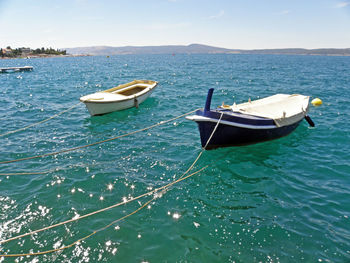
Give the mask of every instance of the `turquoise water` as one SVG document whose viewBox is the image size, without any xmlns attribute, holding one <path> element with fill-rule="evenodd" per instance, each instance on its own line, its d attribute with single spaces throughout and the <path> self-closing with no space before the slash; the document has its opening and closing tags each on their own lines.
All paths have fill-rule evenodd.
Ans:
<svg viewBox="0 0 350 263">
<path fill-rule="evenodd" d="M 0 137 L 0 161 L 10 160 L 58 151 L 99 141 L 152 125 L 203 106 L 208 88 L 215 87 L 212 105 L 238 103 L 278 93 L 297 93 L 322 98 L 324 105 L 310 108 L 310 115 L 317 126 L 310 129 L 305 121 L 290 135 L 279 140 L 243 147 L 224 148 L 205 152 L 196 164 L 194 171 L 208 165 L 207 169 L 177 184 L 142 210 L 81 242 L 62 251 L 40 256 L 16 258 L 17 262 L 272 262 L 350 262 L 350 184 L 349 117 L 350 57 L 253 55 L 127 55 L 125 56 L 0 60 L 0 67 L 32 65 L 35 71 L 4 74 L 0 74 L 0 134 L 43 120 L 78 103 L 80 96 L 136 79 L 158 80 L 159 85 L 150 98 L 136 108 L 92 118 L 83 104 L 52 120 L 20 132 Z M 0 236 L 1 240 L 57 223 L 121 202 L 166 184 L 181 176 L 193 162 L 201 150 L 196 123 L 181 118 L 153 129 L 92 147 L 53 156 L 0 165 L 0 173 L 49 172 L 44 174 L 20 175 L 0 175 Z M 132 212 L 151 199 L 146 197 L 102 213 L 59 227 L 0 245 L 0 252 L 12 254 L 44 251 L 70 244 L 83 237 Z"/>
</svg>

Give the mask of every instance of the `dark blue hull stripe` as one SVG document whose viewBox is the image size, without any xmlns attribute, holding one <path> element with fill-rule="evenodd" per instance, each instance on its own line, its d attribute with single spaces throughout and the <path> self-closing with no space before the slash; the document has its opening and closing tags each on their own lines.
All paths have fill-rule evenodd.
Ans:
<svg viewBox="0 0 350 263">
<path fill-rule="evenodd" d="M 268 128 L 264 129 L 259 128 L 253 129 L 224 124 L 220 122 L 220 123 L 215 133 L 208 144 L 207 149 L 213 149 L 219 147 L 237 146 L 246 145 L 267 141 L 276 139 L 287 135 L 291 133 L 298 126 L 301 121 L 300 121 L 290 125 L 281 127 L 277 127 L 269 129 Z M 199 129 L 201 141 L 202 146 L 204 147 L 208 140 L 216 124 L 216 122 L 207 121 L 209 122 L 201 121 L 197 122 Z"/>
</svg>

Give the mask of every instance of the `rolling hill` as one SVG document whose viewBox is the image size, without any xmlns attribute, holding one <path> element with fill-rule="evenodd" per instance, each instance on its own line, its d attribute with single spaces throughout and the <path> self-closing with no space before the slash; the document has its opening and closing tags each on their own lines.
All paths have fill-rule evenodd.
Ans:
<svg viewBox="0 0 350 263">
<path fill-rule="evenodd" d="M 237 49 L 229 49 L 198 44 L 192 44 L 190 45 L 175 45 L 153 46 L 126 46 L 122 47 L 100 46 L 64 48 L 68 54 L 75 55 L 90 55 L 94 56 L 103 55 L 114 55 L 137 54 L 221 54 L 227 54 L 231 53 L 242 54 L 275 54 L 298 55 L 327 55 L 350 56 L 350 48 L 344 49 L 306 49 L 298 48 L 276 49 L 241 50 Z"/>
</svg>

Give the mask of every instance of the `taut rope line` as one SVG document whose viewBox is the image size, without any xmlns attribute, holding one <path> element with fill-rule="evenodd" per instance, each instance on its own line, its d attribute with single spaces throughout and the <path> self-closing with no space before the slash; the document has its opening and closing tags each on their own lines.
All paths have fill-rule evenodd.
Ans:
<svg viewBox="0 0 350 263">
<path fill-rule="evenodd" d="M 48 121 L 59 116 L 68 111 L 78 106 L 81 103 L 78 103 L 65 110 L 58 113 L 48 118 L 43 120 L 29 125 L 19 129 L 11 131 L 1 134 L 0 133 L 0 137 L 15 133 L 20 131 L 25 130 L 29 128 L 40 124 Z"/>
<path fill-rule="evenodd" d="M 221 115 L 208 140 L 206 144 L 201 151 L 195 160 L 188 169 L 184 172 L 180 178 L 164 186 L 155 189 L 149 192 L 123 202 L 115 204 L 109 207 L 92 212 L 88 214 L 59 223 L 37 230 L 17 236 L 10 238 L 6 240 L 0 241 L 0 245 L 1 244 L 14 240 L 46 230 L 66 224 L 70 222 L 76 221 L 89 216 L 99 213 L 103 212 L 110 209 L 136 200 L 147 195 L 153 194 L 161 190 L 170 188 L 171 186 L 184 180 L 200 172 L 208 167 L 208 165 L 193 173 L 185 176 L 194 166 L 197 162 L 206 148 L 217 129 L 221 120 L 223 113 Z M 144 204 L 140 207 L 127 215 L 116 220 L 84 237 L 79 239 L 72 243 L 66 246 L 60 248 L 44 251 L 31 253 L 17 254 L 8 254 L 0 255 L 0 257 L 11 257 L 30 256 L 41 255 L 55 252 L 63 250 L 69 248 L 78 243 L 94 235 L 99 232 L 104 230 L 108 228 L 114 224 L 136 213 L 145 207 L 155 199 L 157 199 L 155 195 L 151 200 L 149 200 Z"/>
<path fill-rule="evenodd" d="M 0 241 L 0 245 L 8 242 L 14 240 L 38 233 L 49 229 L 55 228 L 59 226 L 85 218 L 111 209 L 131 202 L 139 199 L 146 196 L 152 195 L 152 194 L 164 189 L 168 188 L 173 185 L 182 181 L 200 172 L 208 167 L 209 166 L 206 166 L 195 172 L 184 177 L 182 177 L 168 184 L 148 192 L 140 195 L 134 198 L 118 203 L 115 204 L 87 214 L 58 223 L 47 227 L 36 230 L 20 235 L 10 238 L 9 239 Z M 0 257 L 3 256 L 5 255 L 0 255 Z"/>
<path fill-rule="evenodd" d="M 105 226 L 97 230 L 96 230 L 84 237 L 79 239 L 72 243 L 68 245 L 55 249 L 44 251 L 30 253 L 14 254 L 6 254 L 0 255 L 0 257 L 16 257 L 33 256 L 42 255 L 46 254 L 60 251 L 69 248 L 82 241 L 94 235 L 99 232 L 104 230 L 108 228 L 112 225 L 136 213 L 145 207 L 155 199 L 156 198 L 152 198 L 152 199 L 148 201 L 143 205 L 137 209 L 125 216 L 120 218 Z"/>
<path fill-rule="evenodd" d="M 69 152 L 93 146 L 107 142 L 112 141 L 117 139 L 135 134 L 143 131 L 148 130 L 153 128 L 167 123 L 183 117 L 192 113 L 198 110 L 199 109 L 197 109 L 181 115 L 167 120 L 166 121 L 162 121 L 153 125 L 128 133 L 124 134 L 111 138 L 93 143 L 81 146 L 71 148 L 55 152 L 39 155 L 28 157 L 13 160 L 5 161 L 1 161 L 0 164 L 3 164 L 16 162 L 33 159 L 46 157 L 48 156 L 57 155 L 63 153 Z"/>
<path fill-rule="evenodd" d="M 181 178 L 190 171 L 199 159 L 205 150 L 207 146 L 211 140 L 218 127 L 223 115 L 223 113 L 221 113 L 221 115 L 217 123 L 212 132 L 205 145 L 202 149 L 201 151 L 195 160 L 185 173 L 179 178 Z"/>
</svg>

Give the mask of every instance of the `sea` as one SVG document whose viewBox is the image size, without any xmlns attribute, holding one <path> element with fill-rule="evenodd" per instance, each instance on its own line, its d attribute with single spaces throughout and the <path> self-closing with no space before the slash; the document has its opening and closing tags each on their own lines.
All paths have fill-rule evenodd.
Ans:
<svg viewBox="0 0 350 263">
<path fill-rule="evenodd" d="M 33 66 L 33 72 L 0 73 L 0 255 L 11 254 L 13 258 L 0 257 L 0 262 L 275 262 L 350 262 L 350 57 L 335 56 L 259 55 L 233 54 L 170 54 L 166 55 L 129 55 L 45 58 L 0 60 L 0 67 Z M 202 152 L 197 124 L 182 117 L 167 121 L 204 106 L 208 88 L 215 88 L 211 107 L 227 104 L 240 103 L 280 93 L 308 95 L 310 99 L 319 98 L 324 102 L 320 107 L 310 106 L 309 115 L 316 124 L 312 129 L 305 120 L 292 134 L 280 139 L 248 146 L 221 148 Z M 84 104 L 78 101 L 81 96 L 131 81 L 136 79 L 148 79 L 160 82 L 153 94 L 137 108 L 133 108 L 100 116 L 90 116 Z M 62 153 L 61 151 L 95 143 L 102 143 Z M 43 231 L 11 240 L 7 240 L 36 230 Z M 102 142 L 134 131 L 138 132 L 113 140 Z M 17 159 L 40 156 L 22 161 Z M 140 131 L 155 124 L 160 125 Z M 62 224 L 69 219 L 79 219 Z"/>
</svg>

